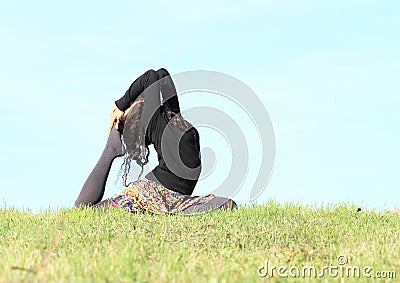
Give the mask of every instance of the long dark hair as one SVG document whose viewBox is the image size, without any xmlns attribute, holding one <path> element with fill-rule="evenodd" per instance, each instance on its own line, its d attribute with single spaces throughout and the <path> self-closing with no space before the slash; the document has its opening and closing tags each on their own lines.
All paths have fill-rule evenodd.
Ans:
<svg viewBox="0 0 400 283">
<path fill-rule="evenodd" d="M 133 182 L 128 182 L 128 177 L 131 166 L 131 161 L 135 160 L 137 164 L 142 168 L 137 179 L 138 181 L 143 173 L 144 167 L 148 162 L 150 153 L 146 139 L 145 130 L 141 123 L 141 117 L 144 106 L 144 98 L 140 97 L 136 99 L 134 104 L 130 110 L 124 122 L 123 132 L 122 135 L 126 150 L 124 161 L 121 167 L 123 183 L 126 187 L 130 186 Z M 165 116 L 169 124 L 181 130 L 186 131 L 194 126 L 183 118 L 180 113 L 175 113 L 168 108 L 163 108 Z"/>
</svg>

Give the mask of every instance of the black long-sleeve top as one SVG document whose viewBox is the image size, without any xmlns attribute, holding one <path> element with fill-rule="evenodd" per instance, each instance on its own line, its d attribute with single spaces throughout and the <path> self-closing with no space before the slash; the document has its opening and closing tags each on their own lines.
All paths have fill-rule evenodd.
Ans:
<svg viewBox="0 0 400 283">
<path fill-rule="evenodd" d="M 171 125 L 168 120 L 165 114 L 165 109 L 168 108 L 175 113 L 180 113 L 179 104 L 175 87 L 171 78 L 165 69 L 161 69 L 157 71 L 149 70 L 135 80 L 123 96 L 115 102 L 116 106 L 122 111 L 127 110 L 140 94 L 144 93 L 145 104 L 142 116 L 142 123 L 147 124 L 146 133 L 146 145 L 153 144 L 158 156 L 158 160 L 159 164 L 150 172 L 145 177 L 158 182 L 169 189 L 188 195 L 191 195 L 197 183 L 201 170 L 200 147 L 199 134 L 195 127 L 183 130 Z M 163 98 L 163 104 L 161 104 L 160 97 L 160 90 Z M 147 114 L 147 118 L 143 119 Z"/>
</svg>

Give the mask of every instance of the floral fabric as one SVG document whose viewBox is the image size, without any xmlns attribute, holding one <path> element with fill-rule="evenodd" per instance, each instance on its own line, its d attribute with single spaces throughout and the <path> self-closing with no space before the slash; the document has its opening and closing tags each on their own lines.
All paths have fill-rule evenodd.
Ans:
<svg viewBox="0 0 400 283">
<path fill-rule="evenodd" d="M 132 212 L 146 212 L 144 211 L 155 213 L 178 213 L 190 207 L 205 204 L 216 196 L 212 194 L 201 196 L 195 196 L 185 195 L 168 189 L 162 185 L 154 181 L 145 178 L 141 180 L 134 182 L 133 185 L 127 188 L 121 192 L 108 198 L 108 200 L 113 207 L 122 207 Z"/>
</svg>

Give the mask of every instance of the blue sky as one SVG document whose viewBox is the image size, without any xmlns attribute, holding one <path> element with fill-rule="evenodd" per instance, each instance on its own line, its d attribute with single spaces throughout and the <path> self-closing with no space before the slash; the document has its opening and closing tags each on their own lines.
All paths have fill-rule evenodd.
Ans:
<svg viewBox="0 0 400 283">
<path fill-rule="evenodd" d="M 249 1 L 242 3 L 227 1 L 202 1 L 198 3 L 187 1 L 156 1 L 137 3 L 133 1 L 17 1 L 0 3 L 0 63 L 1 126 L 0 201 L 7 206 L 36 210 L 43 208 L 70 207 L 102 150 L 105 142 L 109 115 L 115 99 L 121 96 L 134 78 L 150 68 L 166 67 L 172 74 L 199 69 L 223 72 L 241 80 L 254 90 L 266 106 L 274 127 L 276 139 L 276 157 L 274 171 L 267 187 L 258 202 L 274 199 L 282 203 L 290 201 L 306 204 L 351 202 L 362 207 L 382 209 L 398 208 L 400 196 L 398 173 L 400 166 L 399 108 L 400 104 L 400 39 L 398 35 L 400 28 L 399 3 L 395 1 Z M 117 193 L 122 187 L 117 181 L 118 161 L 113 168 L 105 195 Z M 213 134 L 206 130 L 201 132 L 202 146 L 209 146 L 208 141 Z M 207 184 L 200 182 L 196 192 L 205 193 L 214 179 L 209 179 Z M 196 98 L 184 97 L 182 108 L 195 106 Z M 216 162 L 223 169 L 225 153 L 216 152 Z M 246 197 L 239 196 L 235 200 L 243 204 L 247 203 Z M 202 104 L 218 105 L 211 97 Z M 257 168 L 257 160 L 252 158 L 250 168 Z M 214 173 L 215 183 L 224 170 Z"/>
</svg>

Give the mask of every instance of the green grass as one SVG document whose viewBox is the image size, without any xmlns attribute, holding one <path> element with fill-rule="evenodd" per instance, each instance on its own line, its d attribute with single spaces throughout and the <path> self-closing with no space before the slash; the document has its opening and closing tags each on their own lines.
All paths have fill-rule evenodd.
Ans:
<svg viewBox="0 0 400 283">
<path fill-rule="evenodd" d="M 388 282 L 400 281 L 400 211 L 377 212 L 373 211 L 356 212 L 357 208 L 347 204 L 312 208 L 293 204 L 280 205 L 270 201 L 264 206 L 242 207 L 236 211 L 218 211 L 196 216 L 131 214 L 123 210 L 113 209 L 106 213 L 89 209 L 66 209 L 34 213 L 7 208 L 0 209 L 0 282 L 195 282 L 310 282 L 310 277 L 293 279 L 257 275 L 259 267 L 265 264 L 300 268 L 312 265 L 317 269 L 329 264 L 338 265 L 337 257 L 344 254 L 349 262 L 343 266 L 373 267 L 372 276 L 377 271 L 395 271 L 398 279 L 387 279 Z M 333 278 L 327 274 L 322 278 L 316 278 L 318 282 L 340 282 L 340 277 Z M 362 282 L 366 279 L 343 279 L 347 282 L 352 281 Z M 373 279 L 372 283 L 384 280 Z"/>
</svg>

